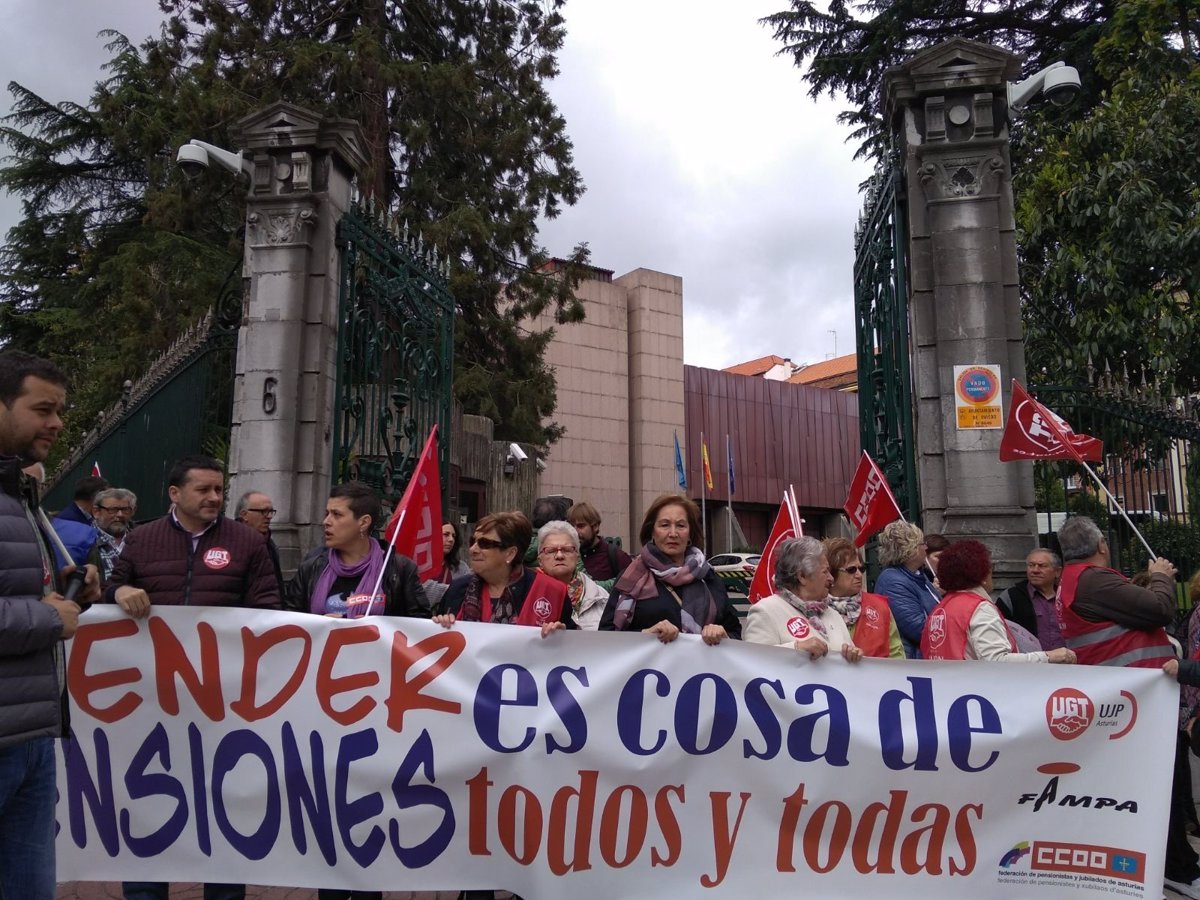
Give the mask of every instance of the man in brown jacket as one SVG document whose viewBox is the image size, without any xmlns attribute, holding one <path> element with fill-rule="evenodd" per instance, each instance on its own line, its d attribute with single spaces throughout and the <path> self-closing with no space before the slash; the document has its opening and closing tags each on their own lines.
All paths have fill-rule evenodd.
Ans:
<svg viewBox="0 0 1200 900">
<path fill-rule="evenodd" d="M 168 493 L 174 507 L 163 517 L 130 532 L 106 589 L 105 600 L 116 603 L 135 619 L 148 616 L 152 605 L 191 605 L 281 609 L 278 584 L 263 534 L 244 524 L 222 516 L 223 471 L 219 463 L 206 456 L 188 456 L 177 462 L 168 475 Z M 153 882 L 124 882 L 125 900 L 166 900 L 169 884 Z M 205 884 L 204 900 L 244 900 L 245 885 Z"/>
</svg>

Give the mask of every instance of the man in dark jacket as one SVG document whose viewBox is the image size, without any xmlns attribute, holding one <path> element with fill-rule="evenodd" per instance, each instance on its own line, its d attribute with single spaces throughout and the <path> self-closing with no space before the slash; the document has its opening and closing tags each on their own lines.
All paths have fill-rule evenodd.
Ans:
<svg viewBox="0 0 1200 900">
<path fill-rule="evenodd" d="M 29 354 L 11 351 L 0 353 L 0 897 L 28 900 L 51 900 L 55 896 L 54 813 L 56 793 L 54 738 L 66 731 L 66 702 L 62 642 L 73 637 L 81 609 L 60 594 L 50 546 L 37 523 L 37 495 L 33 482 L 20 470 L 27 464 L 44 460 L 62 427 L 60 416 L 65 406 L 65 378 L 53 365 Z M 98 594 L 96 572 L 91 568 L 80 599 L 94 599 Z"/>
<path fill-rule="evenodd" d="M 1043 650 L 1053 650 L 1065 645 L 1058 622 L 1056 610 L 1057 585 L 1062 569 L 1062 564 L 1058 556 L 1049 550 L 1038 548 L 1028 554 L 1026 562 L 1027 578 L 1019 582 L 1000 595 L 997 604 L 1005 618 L 1020 625 L 1036 636 Z"/>
<path fill-rule="evenodd" d="M 168 491 L 173 507 L 166 516 L 132 530 L 110 578 L 104 597 L 137 619 L 148 615 L 152 605 L 191 605 L 280 609 L 281 605 L 278 584 L 263 535 L 247 526 L 222 515 L 223 469 L 215 460 L 202 456 L 188 456 L 177 462 L 168 475 Z M 125 900 L 167 900 L 169 884 L 153 882 L 125 882 Z M 204 900 L 244 900 L 245 885 L 205 884 Z"/>
<path fill-rule="evenodd" d="M 600 535 L 601 518 L 596 508 L 584 500 L 571 506 L 567 513 L 567 521 L 576 528 L 580 541 L 580 552 L 584 568 L 590 577 L 603 587 L 609 588 L 615 580 L 632 562 L 631 557 L 618 547 L 613 546 Z"/>
</svg>

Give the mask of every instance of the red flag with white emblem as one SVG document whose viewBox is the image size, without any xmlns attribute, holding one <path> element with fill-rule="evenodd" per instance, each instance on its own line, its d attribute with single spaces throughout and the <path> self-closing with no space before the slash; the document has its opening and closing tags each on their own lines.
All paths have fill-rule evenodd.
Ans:
<svg viewBox="0 0 1200 900">
<path fill-rule="evenodd" d="M 437 451 L 437 426 L 433 427 L 413 475 L 385 530 L 385 538 L 397 551 L 411 558 L 416 563 L 420 578 L 426 580 L 440 576 L 443 562 L 441 490 Z"/>
<path fill-rule="evenodd" d="M 900 509 L 882 472 L 864 449 L 858 468 L 852 481 L 847 499 L 843 508 L 851 523 L 858 532 L 854 540 L 856 546 L 862 547 L 869 538 L 892 521 L 902 518 Z"/>
<path fill-rule="evenodd" d="M 1071 459 L 1081 463 L 1084 459 L 1098 462 L 1102 459 L 1103 445 L 1100 440 L 1085 434 L 1076 434 L 1068 423 L 1034 398 L 1033 399 L 1014 378 L 1009 410 L 999 450 L 999 461 Z"/>
<path fill-rule="evenodd" d="M 774 567 L 774 555 L 778 544 L 784 540 L 802 535 L 802 525 L 793 521 L 789 503 L 785 500 L 781 505 L 768 540 L 764 548 L 758 565 L 752 578 L 748 593 L 748 600 L 752 604 L 765 597 L 772 595 L 775 591 L 773 577 Z"/>
</svg>

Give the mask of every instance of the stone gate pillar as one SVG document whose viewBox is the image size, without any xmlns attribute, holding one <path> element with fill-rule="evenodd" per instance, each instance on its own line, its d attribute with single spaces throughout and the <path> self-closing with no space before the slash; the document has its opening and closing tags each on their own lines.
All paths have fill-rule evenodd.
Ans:
<svg viewBox="0 0 1200 900">
<path fill-rule="evenodd" d="M 331 478 L 331 444 L 337 364 L 339 278 L 336 225 L 351 201 L 351 181 L 366 164 L 363 135 L 357 123 L 344 119 L 330 119 L 281 101 L 242 119 L 233 131 L 238 148 L 247 152 L 253 164 L 246 219 L 243 316 L 238 341 L 229 465 L 231 480 L 228 511 L 245 490 L 260 490 L 270 495 L 278 511 L 271 528 L 285 569 L 294 568 L 303 553 L 317 542 Z"/>
<path fill-rule="evenodd" d="M 1009 409 L 1011 378 L 1025 382 L 1024 349 L 1020 309 L 1005 84 L 1020 77 L 1021 58 L 1000 48 L 956 38 L 922 52 L 884 75 L 883 100 L 886 120 L 904 157 L 910 241 L 911 327 L 910 355 L 914 382 L 917 471 L 925 531 L 981 539 L 992 551 L 998 584 L 1023 576 L 1025 555 L 1036 544 L 1032 463 L 1000 463 L 997 456 L 1002 430 L 959 430 L 956 421 L 954 367 L 979 364 L 1000 365 L 1004 413 Z"/>
</svg>

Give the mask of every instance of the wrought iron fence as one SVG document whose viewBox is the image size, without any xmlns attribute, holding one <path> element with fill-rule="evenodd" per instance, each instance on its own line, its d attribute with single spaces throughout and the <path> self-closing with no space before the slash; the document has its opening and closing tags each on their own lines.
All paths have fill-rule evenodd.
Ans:
<svg viewBox="0 0 1200 900">
<path fill-rule="evenodd" d="M 356 478 L 371 485 L 391 502 L 399 500 L 433 424 L 439 427 L 439 463 L 444 476 L 449 470 L 450 417 L 455 305 L 447 284 L 448 266 L 418 238 L 411 239 L 406 228 L 389 230 L 372 210 L 355 205 L 339 221 L 337 242 L 340 253 L 340 289 L 337 363 L 338 370 L 333 447 L 333 471 L 336 482 Z M 443 492 L 449 481 L 443 476 Z"/>
<path fill-rule="evenodd" d="M 908 239 L 904 195 L 903 171 L 898 154 L 892 153 L 872 177 L 863 210 L 856 228 L 854 284 L 861 445 L 882 469 L 908 521 L 920 522 L 920 503 L 916 473 L 912 382 L 909 356 Z"/>
<path fill-rule="evenodd" d="M 230 438 L 237 337 L 242 305 L 239 279 L 233 273 L 216 307 L 174 342 L 136 382 L 128 382 L 121 400 L 105 411 L 88 437 L 58 471 L 43 501 L 48 509 L 57 510 L 71 503 L 75 482 L 91 473 L 95 464 L 111 484 L 133 491 L 138 498 L 137 519 L 143 520 L 164 515 L 169 507 L 166 480 L 168 468 L 181 456 L 202 452 L 226 461 Z"/>
</svg>

